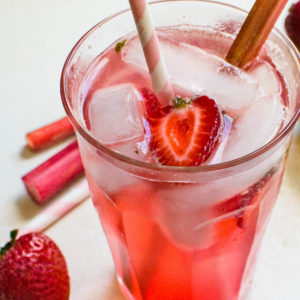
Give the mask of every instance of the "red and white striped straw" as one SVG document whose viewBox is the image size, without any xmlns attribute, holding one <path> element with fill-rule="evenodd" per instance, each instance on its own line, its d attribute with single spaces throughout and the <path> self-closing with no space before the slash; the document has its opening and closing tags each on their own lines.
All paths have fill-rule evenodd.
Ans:
<svg viewBox="0 0 300 300">
<path fill-rule="evenodd" d="M 150 16 L 148 6 L 146 0 L 129 0 L 129 1 L 136 25 L 142 47 L 147 64 L 150 76 L 151 76 L 153 90 L 157 93 L 159 99 L 162 104 L 168 104 L 173 97 L 173 91 L 166 68 L 162 54 L 160 50 L 159 41 Z"/>
<path fill-rule="evenodd" d="M 53 199 L 53 203 L 52 203 L 31 220 L 22 228 L 19 231 L 18 236 L 32 232 L 42 232 L 44 231 L 69 212 L 89 197 L 89 190 L 87 182 L 85 178 L 83 178 L 70 187 L 62 194 Z"/>
</svg>

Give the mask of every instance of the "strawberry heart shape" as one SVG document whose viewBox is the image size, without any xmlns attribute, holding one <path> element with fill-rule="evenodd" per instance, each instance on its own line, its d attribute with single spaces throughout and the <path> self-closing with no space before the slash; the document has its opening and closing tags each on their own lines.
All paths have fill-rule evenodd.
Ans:
<svg viewBox="0 0 300 300">
<path fill-rule="evenodd" d="M 222 129 L 222 117 L 219 109 L 214 100 L 204 96 L 199 97 L 195 99 L 186 101 L 181 99 L 175 103 L 173 107 L 168 106 L 162 107 L 154 93 L 144 87 L 141 92 L 145 102 L 146 112 L 147 118 L 150 124 L 151 132 L 150 148 L 156 156 L 159 162 L 164 165 L 175 166 L 197 166 L 205 162 L 210 156 L 220 140 Z"/>
</svg>

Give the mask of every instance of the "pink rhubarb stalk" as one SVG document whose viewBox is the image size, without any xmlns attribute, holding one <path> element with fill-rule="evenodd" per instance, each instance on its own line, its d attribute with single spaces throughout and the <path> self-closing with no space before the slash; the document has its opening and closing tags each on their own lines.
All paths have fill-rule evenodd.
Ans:
<svg viewBox="0 0 300 300">
<path fill-rule="evenodd" d="M 82 164 L 77 141 L 75 141 L 55 155 L 39 166 L 21 178 L 28 192 L 37 203 L 45 203 L 61 190 L 73 180 L 83 173 L 83 166 Z"/>
<path fill-rule="evenodd" d="M 27 134 L 26 137 L 28 147 L 34 150 L 38 150 L 46 147 L 62 139 L 72 135 L 74 132 L 72 125 L 66 116 L 64 118 L 40 128 L 33 131 Z"/>
</svg>

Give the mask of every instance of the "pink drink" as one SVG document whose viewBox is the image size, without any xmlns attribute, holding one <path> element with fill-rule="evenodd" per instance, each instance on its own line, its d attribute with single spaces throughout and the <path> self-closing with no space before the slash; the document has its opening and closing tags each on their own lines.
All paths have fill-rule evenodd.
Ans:
<svg viewBox="0 0 300 300">
<path fill-rule="evenodd" d="M 87 172 L 95 204 L 102 219 L 121 280 L 132 295 L 137 299 L 237 299 L 241 282 L 248 256 L 254 241 L 254 235 L 261 231 L 264 223 L 258 225 L 258 217 L 265 219 L 272 206 L 279 187 L 282 167 L 270 167 L 258 180 L 231 197 L 214 200 L 213 192 L 209 195 L 212 199 L 200 199 L 206 189 L 198 185 L 157 182 L 139 182 L 127 184 L 111 192 L 103 193 L 103 177 L 98 187 L 97 182 L 99 177 L 87 168 Z M 143 58 L 137 49 L 140 43 L 136 37 L 123 37 L 127 42 L 120 54 L 115 51 L 115 45 L 106 51 L 94 64 L 82 86 L 84 98 L 83 113 L 88 128 L 103 143 L 127 156 L 155 163 L 157 159 L 147 146 L 147 140 L 153 134 L 141 129 L 140 136 L 136 126 L 148 124 L 144 116 L 134 118 L 133 139 L 129 136 L 116 138 L 121 142 L 111 142 L 112 135 L 119 133 L 122 126 L 126 126 L 123 119 L 120 128 L 112 130 L 103 125 L 104 114 L 113 101 L 123 102 L 118 99 L 119 94 L 137 102 L 128 104 L 135 107 L 134 113 L 142 113 L 143 100 L 138 88 L 151 87 L 148 74 L 138 64 Z M 197 52 L 199 47 L 213 53 L 217 43 L 228 45 L 231 40 L 196 30 L 173 28 L 161 32 L 161 48 L 169 52 L 166 56 L 167 65 L 179 60 L 183 61 L 186 55 L 199 55 L 198 60 L 202 65 L 210 59 L 214 62 L 226 65 L 220 60 L 201 51 Z M 259 100 L 267 102 L 261 106 L 271 107 L 279 105 L 268 137 L 269 141 L 276 131 L 275 122 L 278 130 L 284 121 L 283 101 L 280 97 L 281 83 L 277 79 L 275 71 L 269 63 L 262 59 L 251 72 L 241 74 L 238 79 L 242 82 L 241 77 L 264 72 L 273 81 L 267 98 Z M 232 128 L 227 139 L 228 144 L 238 134 L 234 131 L 240 130 L 238 120 L 245 114 L 252 114 L 252 109 L 242 103 L 234 103 L 232 108 L 222 100 L 227 115 L 233 119 Z M 254 87 L 249 91 L 254 94 L 256 87 L 261 88 L 259 81 L 252 83 L 257 77 L 250 77 L 246 78 L 245 89 L 249 81 Z M 187 96 L 197 93 L 175 86 L 176 94 Z M 226 145 L 222 158 L 226 157 L 237 150 L 234 146 Z M 185 206 L 185 198 L 190 202 L 187 214 L 180 205 Z M 228 72 L 243 72 L 233 68 Z M 184 48 L 184 52 L 177 54 L 180 48 Z M 170 208 L 175 210 L 168 216 Z M 134 63 L 125 61 L 132 59 Z M 215 66 L 207 65 L 207 69 Z M 222 78 L 214 79 L 222 82 Z M 111 136 L 106 136 L 110 130 Z M 220 56 L 226 54 L 218 52 Z"/>
<path fill-rule="evenodd" d="M 204 166 L 180 168 L 161 166 L 158 158 L 149 146 L 152 136 L 140 88 L 152 87 L 137 37 L 131 33 L 111 44 L 100 56 L 93 54 L 93 59 L 88 58 L 88 64 L 78 56 L 69 70 L 69 82 L 65 82 L 73 112 L 77 120 L 78 140 L 94 204 L 98 212 L 112 252 L 121 288 L 127 299 L 230 300 L 245 299 L 258 247 L 279 189 L 291 134 L 282 135 L 283 127 L 291 126 L 291 119 L 295 120 L 297 107 L 296 93 L 292 91 L 287 71 L 279 63 L 278 57 L 284 53 L 291 64 L 293 59 L 276 46 L 285 47 L 278 37 L 266 47 L 261 55 L 247 72 L 228 65 L 222 59 L 226 54 L 237 26 L 236 22 L 221 23 L 224 27 L 206 24 L 193 26 L 182 23 L 179 12 L 185 16 L 204 15 L 214 8 L 218 21 L 225 12 L 238 15 L 236 11 L 216 4 L 185 2 L 155 4 L 156 14 L 162 9 L 162 16 L 166 15 L 166 9 L 180 20 L 178 24 L 159 30 L 161 45 L 175 93 L 181 96 L 207 95 L 218 104 L 224 118 L 224 126 L 221 139 Z M 116 43 L 126 39 L 126 43 L 118 54 L 115 50 Z M 245 156 L 259 148 L 260 152 Z"/>
</svg>

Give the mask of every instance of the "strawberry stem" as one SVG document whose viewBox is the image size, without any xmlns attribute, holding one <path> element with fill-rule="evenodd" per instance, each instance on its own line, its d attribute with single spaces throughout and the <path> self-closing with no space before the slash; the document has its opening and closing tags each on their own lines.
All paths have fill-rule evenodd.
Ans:
<svg viewBox="0 0 300 300">
<path fill-rule="evenodd" d="M 46 147 L 62 139 L 72 135 L 74 132 L 72 125 L 66 116 L 64 118 L 40 128 L 33 131 L 27 134 L 26 137 L 28 147 L 34 150 L 38 150 Z"/>
<path fill-rule="evenodd" d="M 256 0 L 256 1 L 245 21 L 239 33 L 229 51 L 227 55 L 226 60 L 230 63 L 241 68 L 245 66 L 249 62 L 256 58 L 269 35 L 277 20 L 288 0 Z"/>
<path fill-rule="evenodd" d="M 192 99 L 189 99 L 177 96 L 178 97 L 173 98 L 172 100 L 174 108 L 175 108 L 179 109 L 184 108 L 189 104 L 191 103 Z"/>
<path fill-rule="evenodd" d="M 126 40 L 124 40 L 122 41 L 117 43 L 115 47 L 115 52 L 119 54 L 121 50 L 124 46 L 126 42 Z"/>
<path fill-rule="evenodd" d="M 18 232 L 18 230 L 17 229 L 10 231 L 10 236 L 11 240 L 5 244 L 1 249 L 0 247 L 0 259 L 15 245 L 16 239 Z"/>
<path fill-rule="evenodd" d="M 75 141 L 42 164 L 21 178 L 28 192 L 37 203 L 45 203 L 61 190 L 73 180 L 83 173 L 83 166 L 82 164 L 77 141 Z"/>
</svg>

